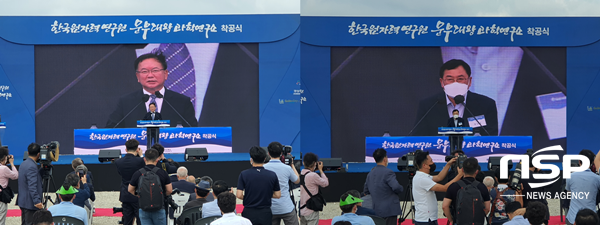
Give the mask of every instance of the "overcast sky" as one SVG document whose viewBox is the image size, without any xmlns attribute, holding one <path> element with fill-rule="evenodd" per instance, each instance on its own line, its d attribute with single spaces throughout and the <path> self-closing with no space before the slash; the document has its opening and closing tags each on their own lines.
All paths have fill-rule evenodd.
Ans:
<svg viewBox="0 0 600 225">
<path fill-rule="evenodd" d="M 446 16 L 592 16 L 600 16 L 600 1 L 596 0 L 171 0 L 167 1 L 163 0 L 0 0 L 0 16 L 23 16 L 100 15 L 193 15 L 216 14 L 296 14 L 300 13 L 304 16 Z"/>
</svg>

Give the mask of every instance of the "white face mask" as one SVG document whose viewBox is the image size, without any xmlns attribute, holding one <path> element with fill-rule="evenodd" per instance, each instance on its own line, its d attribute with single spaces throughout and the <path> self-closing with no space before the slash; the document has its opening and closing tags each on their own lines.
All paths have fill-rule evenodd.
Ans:
<svg viewBox="0 0 600 225">
<path fill-rule="evenodd" d="M 444 86 L 444 90 L 447 95 L 453 98 L 458 95 L 463 95 L 463 96 L 467 93 L 469 86 L 466 84 L 455 82 L 454 83 L 447 85 Z"/>
<path fill-rule="evenodd" d="M 454 119 L 457 119 L 459 116 L 460 115 L 453 115 Z"/>
</svg>

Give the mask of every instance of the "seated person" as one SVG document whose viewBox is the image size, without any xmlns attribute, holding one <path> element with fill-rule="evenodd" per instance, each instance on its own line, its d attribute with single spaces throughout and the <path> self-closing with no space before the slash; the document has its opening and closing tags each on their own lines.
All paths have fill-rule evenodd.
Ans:
<svg viewBox="0 0 600 225">
<path fill-rule="evenodd" d="M 195 194 L 196 185 L 195 185 L 191 183 L 186 180 L 188 176 L 188 169 L 182 166 L 177 169 L 177 181 L 173 182 L 172 183 L 173 189 L 177 188 L 179 191 L 190 194 L 190 197 L 194 192 Z M 190 199 L 190 201 L 194 199 L 190 198 Z"/>
<path fill-rule="evenodd" d="M 93 183 L 93 179 L 92 172 L 87 169 L 84 164 L 83 160 L 81 158 L 77 158 L 72 161 L 72 168 L 75 170 L 69 173 L 75 174 L 78 170 L 84 169 L 84 174 L 86 174 L 86 180 L 88 187 L 90 191 L 90 199 L 91 201 L 95 201 L 95 195 Z M 82 182 L 81 184 L 80 182 L 80 186 L 83 186 Z"/>
<path fill-rule="evenodd" d="M 210 186 L 209 191 L 212 191 L 213 181 L 211 177 L 207 176 L 204 176 L 200 178 L 199 181 L 205 181 L 209 182 Z M 214 195 L 211 194 L 209 194 L 206 199 L 206 200 L 210 202 L 211 201 L 217 200 L 215 199 L 217 198 L 212 196 Z"/>
<path fill-rule="evenodd" d="M 362 206 L 363 202 L 359 202 L 361 203 L 357 203 L 357 209 L 356 213 L 357 215 L 366 216 L 377 216 L 374 210 L 372 209 L 366 208 Z M 353 196 L 361 196 L 359 191 L 355 190 L 351 190 L 346 193 L 348 193 Z M 342 215 L 344 214 L 342 211 Z"/>
<path fill-rule="evenodd" d="M 223 215 L 222 217 L 212 222 L 211 225 L 229 225 L 233 224 L 240 225 L 252 225 L 251 221 L 243 217 L 238 216 L 234 213 L 236 206 L 236 196 L 232 193 L 228 192 L 224 192 L 220 194 L 219 193 L 217 202 L 220 209 Z"/>
<path fill-rule="evenodd" d="M 53 217 L 60 216 L 68 216 L 76 218 L 84 222 L 84 225 L 88 225 L 88 216 L 86 211 L 83 207 L 77 206 L 73 204 L 73 200 L 75 199 L 78 192 L 73 186 L 68 183 L 64 183 L 61 187 L 56 193 L 59 195 L 59 199 L 61 200 L 61 204 L 54 205 L 48 208 L 48 211 L 51 212 Z"/>
<path fill-rule="evenodd" d="M 202 217 L 203 218 L 214 216 L 220 216 L 222 215 L 216 200 L 212 201 L 203 204 Z M 214 182 L 212 195 L 213 195 L 215 199 L 217 199 L 218 195 L 224 192 L 228 192 L 233 193 L 233 192 L 225 181 L 219 180 Z"/>
<path fill-rule="evenodd" d="M 523 217 L 524 216 L 518 213 L 522 207 L 521 203 L 517 201 L 509 202 L 506 206 L 506 212 L 508 216 L 509 220 L 508 222 L 504 223 L 504 225 L 530 225 L 529 221 Z"/>
<path fill-rule="evenodd" d="M 206 198 L 208 195 L 210 191 L 209 192 L 210 184 L 206 181 L 201 181 L 195 189 L 196 195 L 196 199 L 193 200 L 188 202 L 184 205 L 183 210 L 184 211 L 187 209 L 199 206 L 201 206 L 205 203 L 208 202 Z"/>
<path fill-rule="evenodd" d="M 597 213 L 590 209 L 589 209 L 586 208 L 579 211 L 576 216 L 575 223 L 573 224 L 580 225 L 598 225 L 599 219 Z"/>
<path fill-rule="evenodd" d="M 74 198 L 72 202 L 74 204 L 83 208 L 84 207 L 86 202 L 90 197 L 89 187 L 87 185 L 87 180 L 86 176 L 82 176 L 80 179 L 79 173 L 69 173 L 65 179 L 65 183 L 66 183 L 72 186 L 77 189 L 78 193 L 76 198 Z M 80 182 L 83 183 L 83 187 L 80 186 Z M 60 198 L 59 201 L 60 203 Z"/>
<path fill-rule="evenodd" d="M 187 179 L 185 179 L 189 182 L 194 184 L 195 186 L 196 184 L 196 180 L 194 176 L 192 175 L 188 175 Z"/>
<path fill-rule="evenodd" d="M 52 214 L 48 211 L 44 209 L 42 209 L 35 212 L 32 219 L 33 225 L 53 225 L 53 221 Z"/>
<path fill-rule="evenodd" d="M 531 225 L 542 225 L 546 219 L 546 215 L 547 211 L 548 211 L 547 206 L 540 202 L 530 202 L 527 207 L 526 210 L 524 217 L 528 220 Z"/>
<path fill-rule="evenodd" d="M 340 208 L 344 215 L 334 217 L 332 220 L 332 225 L 339 221 L 347 221 L 352 224 L 369 225 L 375 225 L 374 221 L 370 217 L 366 216 L 360 216 L 356 214 L 358 203 L 360 203 L 363 201 L 361 199 L 353 196 L 347 192 L 341 195 L 340 202 Z"/>
</svg>

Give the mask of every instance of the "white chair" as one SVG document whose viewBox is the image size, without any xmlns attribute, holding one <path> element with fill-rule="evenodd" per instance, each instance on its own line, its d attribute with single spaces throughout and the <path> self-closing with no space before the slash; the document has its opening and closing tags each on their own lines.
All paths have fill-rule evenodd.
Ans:
<svg viewBox="0 0 600 225">
<path fill-rule="evenodd" d="M 181 192 L 181 193 L 173 195 L 172 197 L 174 201 L 178 206 L 174 211 L 173 215 L 174 219 L 168 219 L 168 225 L 173 225 L 175 224 L 175 220 L 180 216 L 183 210 L 183 206 L 188 202 L 190 194 L 188 193 Z"/>
</svg>

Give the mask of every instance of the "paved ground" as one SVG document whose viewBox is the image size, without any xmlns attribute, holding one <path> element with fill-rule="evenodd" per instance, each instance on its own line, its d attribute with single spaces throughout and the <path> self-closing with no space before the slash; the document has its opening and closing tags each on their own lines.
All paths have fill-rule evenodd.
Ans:
<svg viewBox="0 0 600 225">
<path fill-rule="evenodd" d="M 120 203 L 118 200 L 119 192 L 96 192 L 97 199 L 94 205 L 98 208 L 105 208 L 120 207 Z M 341 211 L 339 208 L 339 202 L 329 202 L 325 207 L 324 211 L 320 213 L 320 219 L 330 219 L 338 215 L 340 215 Z M 117 224 L 121 217 L 94 217 L 93 225 L 102 225 Z M 550 212 L 552 216 L 560 215 L 558 206 L 560 201 L 556 200 L 549 200 L 549 204 Z M 6 224 L 11 225 L 20 225 L 20 217 L 8 217 Z M 16 198 L 14 198 L 12 203 L 9 205 L 9 209 L 19 209 L 15 204 Z M 441 207 L 441 202 L 438 202 L 438 212 L 440 218 L 443 218 Z M 242 204 L 241 200 L 238 200 L 238 204 Z M 412 216 L 408 217 L 412 219 Z"/>
</svg>

